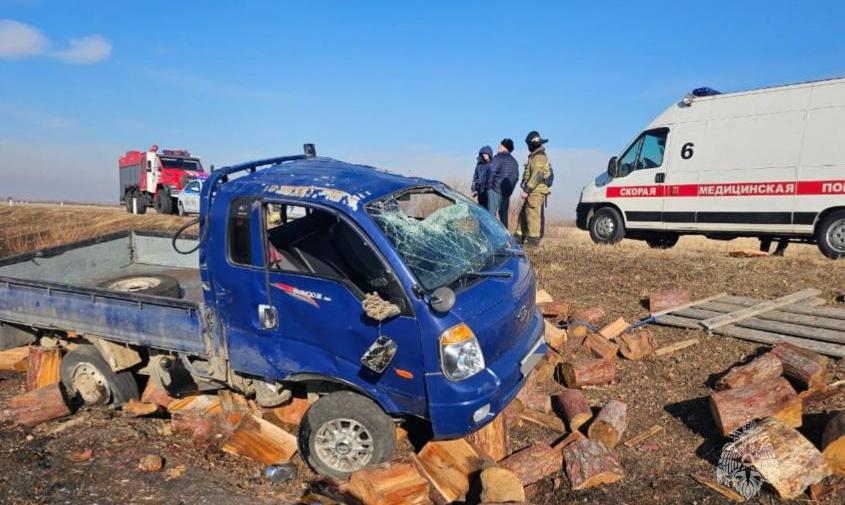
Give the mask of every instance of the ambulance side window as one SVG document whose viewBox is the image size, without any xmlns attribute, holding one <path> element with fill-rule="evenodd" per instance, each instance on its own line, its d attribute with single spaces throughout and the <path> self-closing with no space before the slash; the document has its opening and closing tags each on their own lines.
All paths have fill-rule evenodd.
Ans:
<svg viewBox="0 0 845 505">
<path fill-rule="evenodd" d="M 636 170 L 654 168 L 661 166 L 663 162 L 667 136 L 669 130 L 664 128 L 647 132 L 642 136 L 642 146 L 637 161 Z"/>
<path fill-rule="evenodd" d="M 629 175 L 634 169 L 638 154 L 642 143 L 643 138 L 642 136 L 637 139 L 619 159 L 619 176 L 621 177 Z"/>
</svg>

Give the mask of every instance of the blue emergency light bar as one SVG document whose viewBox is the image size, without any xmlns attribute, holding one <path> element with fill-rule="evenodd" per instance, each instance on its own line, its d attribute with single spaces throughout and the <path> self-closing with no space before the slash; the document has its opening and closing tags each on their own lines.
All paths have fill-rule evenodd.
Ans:
<svg viewBox="0 0 845 505">
<path fill-rule="evenodd" d="M 692 94 L 697 97 L 704 97 L 718 95 L 722 93 L 709 87 L 701 87 L 693 90 Z"/>
</svg>

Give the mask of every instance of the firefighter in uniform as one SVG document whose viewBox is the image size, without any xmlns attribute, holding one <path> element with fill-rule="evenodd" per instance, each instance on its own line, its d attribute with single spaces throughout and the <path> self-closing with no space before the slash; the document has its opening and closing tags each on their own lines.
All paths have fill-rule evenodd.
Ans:
<svg viewBox="0 0 845 505">
<path fill-rule="evenodd" d="M 547 182 L 551 175 L 551 167 L 543 145 L 547 142 L 537 131 L 531 131 L 525 139 L 529 152 L 528 160 L 525 166 L 521 183 L 522 190 L 521 197 L 524 201 L 520 215 L 519 226 L 522 243 L 531 246 L 539 245 L 542 234 L 543 208 L 550 191 Z"/>
</svg>

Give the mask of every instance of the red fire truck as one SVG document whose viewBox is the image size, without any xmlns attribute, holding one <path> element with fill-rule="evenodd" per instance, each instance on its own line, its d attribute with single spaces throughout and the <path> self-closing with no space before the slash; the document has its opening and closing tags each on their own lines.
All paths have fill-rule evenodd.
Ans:
<svg viewBox="0 0 845 505">
<path fill-rule="evenodd" d="M 153 145 L 146 151 L 129 151 L 119 159 L 119 199 L 125 205 L 128 212 L 142 214 L 146 212 L 147 207 L 152 206 L 161 214 L 173 214 L 177 207 L 176 196 L 189 181 L 199 178 L 203 180 L 206 176 L 199 158 L 191 156 L 187 150 L 174 150 L 164 149 L 160 151 L 157 145 Z"/>
</svg>

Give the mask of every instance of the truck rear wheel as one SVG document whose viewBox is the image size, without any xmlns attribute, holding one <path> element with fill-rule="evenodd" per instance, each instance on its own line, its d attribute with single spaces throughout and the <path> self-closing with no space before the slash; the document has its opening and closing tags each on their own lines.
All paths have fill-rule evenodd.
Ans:
<svg viewBox="0 0 845 505">
<path fill-rule="evenodd" d="M 656 233 L 647 235 L 644 240 L 651 248 L 658 249 L 669 249 L 675 246 L 679 239 L 679 235 L 676 233 L 666 232 L 668 233 Z"/>
<path fill-rule="evenodd" d="M 138 385 L 132 372 L 127 371 L 113 372 L 102 356 L 93 345 L 86 345 L 77 346 L 63 358 L 60 368 L 62 382 L 68 392 L 69 396 L 78 398 L 86 404 L 101 405 L 111 403 L 118 407 L 133 399 L 139 399 Z"/>
<path fill-rule="evenodd" d="M 373 401 L 359 394 L 348 391 L 340 391 L 324 396 L 309 408 L 301 424 L 299 438 L 299 449 L 302 456 L 317 473 L 325 476 L 342 479 L 348 478 L 351 473 L 368 465 L 381 463 L 391 458 L 395 449 L 395 428 L 391 418 Z"/>
<path fill-rule="evenodd" d="M 115 291 L 173 298 L 181 298 L 181 286 L 176 278 L 166 275 L 154 274 L 146 275 L 140 274 L 112 278 L 98 284 L 99 287 Z"/>
<path fill-rule="evenodd" d="M 845 256 L 845 210 L 839 210 L 831 213 L 824 218 L 819 225 L 816 232 L 816 237 L 819 249 L 827 257 L 833 259 L 839 259 Z"/>
<path fill-rule="evenodd" d="M 146 201 L 146 197 L 138 191 L 132 191 L 126 193 L 124 198 L 125 200 L 126 208 L 128 213 L 133 213 L 133 199 L 137 200 L 136 201 L 136 209 L 137 214 L 145 214 L 147 209 Z"/>
<path fill-rule="evenodd" d="M 595 212 L 590 220 L 589 227 L 590 236 L 593 242 L 600 244 L 615 244 L 619 242 L 623 239 L 625 234 L 624 223 L 621 215 L 614 207 L 601 207 Z"/>
</svg>

